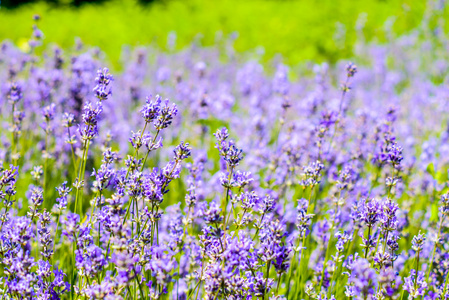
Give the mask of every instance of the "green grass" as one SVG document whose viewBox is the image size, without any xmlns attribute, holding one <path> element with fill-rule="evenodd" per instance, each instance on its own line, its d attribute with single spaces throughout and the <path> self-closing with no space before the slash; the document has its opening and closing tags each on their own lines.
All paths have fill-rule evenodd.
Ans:
<svg viewBox="0 0 449 300">
<path fill-rule="evenodd" d="M 43 17 L 39 25 L 46 37 L 45 43 L 55 42 L 66 48 L 73 46 L 75 37 L 80 37 L 86 44 L 98 46 L 105 51 L 112 63 L 117 64 L 123 45 L 143 45 L 154 43 L 166 49 L 168 32 L 177 32 L 177 48 L 183 47 L 192 41 L 200 32 L 203 36 L 203 45 L 213 45 L 217 31 L 221 31 L 226 35 L 236 31 L 240 34 L 234 45 L 238 51 L 250 50 L 260 46 L 265 47 L 265 58 L 270 58 L 279 53 L 283 55 L 289 63 L 297 63 L 304 60 L 333 61 L 350 56 L 356 37 L 356 22 L 362 12 L 367 14 L 366 24 L 363 33 L 367 40 L 385 40 L 384 22 L 390 17 L 395 16 L 394 33 L 400 34 L 418 26 L 423 16 L 426 5 L 425 0 L 365 0 L 361 1 L 343 0 L 305 0 L 301 1 L 277 0 L 214 0 L 170 0 L 160 1 L 147 7 L 143 7 L 130 0 L 108 2 L 103 5 L 85 5 L 78 9 L 71 7 L 53 7 L 44 3 L 23 6 L 15 10 L 0 9 L 0 40 L 9 39 L 18 44 L 25 44 L 31 32 L 33 14 L 38 13 Z M 338 27 L 345 28 L 345 39 L 336 42 L 334 38 Z"/>
</svg>

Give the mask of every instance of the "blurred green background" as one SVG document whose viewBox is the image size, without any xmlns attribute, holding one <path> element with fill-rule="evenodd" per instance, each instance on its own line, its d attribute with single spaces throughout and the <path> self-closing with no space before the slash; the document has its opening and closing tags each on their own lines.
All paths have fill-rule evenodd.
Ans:
<svg viewBox="0 0 449 300">
<path fill-rule="evenodd" d="M 84 3 L 80 0 L 55 0 L 47 2 L 29 3 L 15 7 L 14 2 L 3 0 L 0 16 L 0 40 L 8 39 L 20 46 L 25 45 L 31 34 L 33 14 L 40 14 L 42 18 L 38 25 L 45 35 L 45 44 L 55 42 L 64 48 L 73 47 L 76 36 L 81 38 L 84 43 L 101 48 L 113 64 L 118 62 L 123 45 L 140 45 L 155 44 L 164 49 L 167 49 L 167 37 L 170 32 L 176 32 L 176 48 L 182 48 L 201 34 L 203 45 L 212 45 L 216 38 L 217 32 L 222 32 L 225 36 L 238 31 L 238 37 L 234 45 L 238 51 L 250 50 L 260 46 L 264 47 L 265 58 L 269 59 L 278 53 L 282 55 L 288 63 L 294 64 L 304 60 L 327 61 L 331 62 L 351 56 L 355 41 L 360 38 L 382 42 L 386 39 L 385 23 L 392 24 L 393 34 L 402 34 L 419 26 L 424 16 L 427 4 L 426 0 L 318 0 L 224 0 L 220 1 L 206 0 L 149 0 L 98 1 L 101 3 Z M 362 37 L 355 28 L 363 24 Z"/>
</svg>

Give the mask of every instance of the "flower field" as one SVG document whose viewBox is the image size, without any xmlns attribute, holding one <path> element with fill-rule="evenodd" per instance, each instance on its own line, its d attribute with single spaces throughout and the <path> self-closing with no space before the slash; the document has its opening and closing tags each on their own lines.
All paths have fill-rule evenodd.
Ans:
<svg viewBox="0 0 449 300">
<path fill-rule="evenodd" d="M 0 263 L 0 299 L 415 299 L 445 299 L 449 297 L 449 191 L 448 187 L 449 143 L 449 39 L 434 18 L 424 18 L 420 27 L 405 35 L 390 38 L 386 44 L 358 41 L 353 61 L 341 60 L 334 65 L 306 63 L 293 68 L 277 58 L 265 64 L 257 51 L 244 53 L 234 51 L 234 36 L 224 37 L 220 44 L 205 47 L 193 42 L 182 50 L 165 52 L 149 46 L 124 49 L 120 71 L 109 70 L 102 50 L 77 43 L 73 49 L 41 46 L 44 34 L 39 28 L 40 17 L 36 16 L 27 52 L 6 40 L 0 47 Z"/>
</svg>

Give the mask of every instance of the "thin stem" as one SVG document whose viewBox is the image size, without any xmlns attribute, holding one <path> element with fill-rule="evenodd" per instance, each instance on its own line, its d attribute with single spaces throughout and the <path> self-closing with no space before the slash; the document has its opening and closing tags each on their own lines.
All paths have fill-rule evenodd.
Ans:
<svg viewBox="0 0 449 300">
<path fill-rule="evenodd" d="M 279 290 L 280 282 L 282 277 L 282 273 L 278 275 L 278 280 L 276 290 L 276 294 L 279 295 Z"/>
<path fill-rule="evenodd" d="M 445 296 L 447 292 L 447 288 L 449 279 L 449 272 L 448 270 L 445 278 L 445 284 L 443 292 L 444 297 Z"/>
<path fill-rule="evenodd" d="M 371 231 L 371 226 L 368 226 L 368 230 L 367 239 L 368 245 L 366 245 L 365 253 L 364 257 L 366 260 L 369 250 L 370 246 L 369 243 Z"/>
<path fill-rule="evenodd" d="M 45 154 L 44 171 L 44 177 L 43 188 L 45 194 L 46 188 L 47 179 L 48 163 L 48 125 L 48 120 L 47 123 L 45 133 Z"/>
<path fill-rule="evenodd" d="M 58 233 L 57 235 L 60 220 L 60 216 L 62 212 L 60 211 L 59 210 L 58 219 L 57 217 L 57 222 L 55 232 L 55 239 L 53 247 L 53 254 L 55 254 L 55 249 L 57 241 L 58 235 Z"/>
<path fill-rule="evenodd" d="M 92 217 L 95 212 L 96 207 L 97 199 L 100 200 L 101 200 L 101 190 L 99 189 L 96 196 L 94 198 L 94 205 L 92 211 L 91 215 L 90 213 L 89 222 L 91 226 L 92 224 Z"/>
<path fill-rule="evenodd" d="M 227 208 L 229 200 L 230 187 L 228 186 L 226 189 L 226 195 L 224 203 L 222 208 L 223 210 L 224 215 L 223 224 L 224 236 L 226 236 L 227 226 Z M 234 170 L 233 167 L 230 167 L 230 169 L 228 177 L 228 183 L 230 183 L 232 177 L 233 171 Z M 225 242 L 226 244 L 226 240 L 225 238 Z"/>
<path fill-rule="evenodd" d="M 200 287 L 200 285 L 202 281 L 204 266 L 204 257 L 205 259 L 204 255 L 206 254 L 203 254 L 202 262 L 200 263 L 202 263 L 200 275 L 199 281 L 197 285 L 198 287 L 195 298 L 195 300 L 199 299 L 198 298 Z M 193 291 L 195 291 L 196 287 L 195 288 Z"/>
<path fill-rule="evenodd" d="M 320 290 L 324 279 L 324 275 L 326 267 L 327 262 L 329 258 L 330 247 L 331 247 L 332 242 L 332 238 L 335 226 L 335 221 L 337 216 L 338 210 L 338 203 L 337 201 L 335 212 L 334 221 L 333 219 L 331 230 L 327 247 L 325 254 L 325 257 L 322 270 L 320 283 L 318 289 L 319 290 Z"/>
<path fill-rule="evenodd" d="M 138 277 L 138 275 L 134 267 L 133 268 L 134 273 L 136 277 L 136 279 L 138 284 L 141 297 L 145 297 L 145 295 L 143 291 L 141 283 Z"/>
<path fill-rule="evenodd" d="M 73 164 L 75 171 L 74 169 L 75 173 L 75 177 L 77 172 L 78 171 L 77 168 L 75 153 L 75 151 L 72 143 L 70 142 L 71 149 L 72 159 Z M 70 141 L 71 141 L 71 136 L 70 127 L 67 127 L 68 132 L 69 140 Z"/>
<path fill-rule="evenodd" d="M 307 265 L 303 265 L 307 262 L 303 256 L 305 251 L 305 247 L 304 246 L 306 243 L 306 234 L 304 233 L 302 240 L 302 246 L 300 258 L 300 263 L 297 282 L 295 288 L 295 293 L 298 297 L 299 292 L 301 295 L 300 299 L 304 298 L 302 297 L 304 289 L 298 291 L 299 286 L 304 286 L 303 281 L 308 278 L 307 277 Z M 308 209 L 307 210 L 307 214 L 309 214 L 311 210 L 311 206 L 312 207 L 310 203 L 312 199 L 314 188 L 312 185 L 311 189 L 308 201 L 309 201 Z M 316 200 L 313 206 L 313 212 L 315 212 L 316 202 Z M 317 197 L 315 194 L 315 201 Z"/>
<path fill-rule="evenodd" d="M 84 158 L 86 154 L 87 145 L 87 141 L 86 139 L 83 145 L 83 154 L 80 162 L 80 166 L 78 176 L 78 185 L 81 185 L 81 176 L 82 166 L 84 163 Z M 80 187 L 76 189 L 75 205 L 74 209 L 75 213 L 77 212 L 78 204 L 78 200 Z M 82 186 L 81 188 L 83 188 Z"/>
<path fill-rule="evenodd" d="M 11 123 L 12 133 L 11 131 L 12 137 L 12 139 L 11 160 L 14 166 L 17 163 L 14 158 L 16 150 L 16 140 L 15 142 L 16 136 L 14 130 L 14 117 L 15 107 L 15 103 L 13 103 L 12 106 Z"/>
<path fill-rule="evenodd" d="M 335 123 L 334 131 L 332 136 L 328 147 L 327 154 L 329 153 L 335 136 L 338 129 L 339 118 L 341 113 L 343 103 L 347 90 L 346 88 L 349 81 L 350 76 L 347 76 L 346 79 L 345 83 L 343 87 L 341 96 L 340 100 L 339 109 L 337 117 L 337 121 Z"/>
<path fill-rule="evenodd" d="M 198 281 L 194 288 L 190 293 L 187 299 L 187 300 L 191 299 L 190 298 L 196 290 L 199 285 L 200 285 L 201 281 Z"/>
<path fill-rule="evenodd" d="M 291 279 L 293 272 L 293 263 L 297 262 L 295 260 L 297 251 L 296 250 L 297 249 L 299 248 L 301 239 L 301 236 L 298 236 L 297 242 L 297 246 L 295 250 L 294 251 L 293 257 L 292 258 L 292 262 L 290 268 L 290 270 L 287 283 L 287 289 L 286 298 L 289 299 L 290 287 Z"/>
<path fill-rule="evenodd" d="M 266 276 L 266 280 L 263 294 L 263 298 L 264 300 L 266 295 L 267 297 L 268 293 L 268 289 L 267 285 L 268 283 L 269 273 L 271 265 L 271 260 L 269 260 L 267 266 Z"/>
<path fill-rule="evenodd" d="M 426 282 L 428 282 L 433 265 L 434 258 L 436 250 L 437 245 L 440 238 L 440 236 L 442 225 L 444 218 L 444 214 L 441 218 L 439 226 L 438 231 L 437 237 L 433 248 L 432 255 L 429 265 L 426 278 Z"/>
<path fill-rule="evenodd" d="M 419 270 L 419 262 L 420 252 L 418 249 L 417 253 L 416 262 L 416 271 L 414 283 L 414 288 L 416 291 L 417 283 L 418 276 Z"/>
<path fill-rule="evenodd" d="M 225 249 L 221 240 L 221 237 L 219 237 L 219 241 L 222 249 L 222 253 L 223 253 Z M 215 226 L 218 232 L 217 232 L 218 234 L 219 230 L 217 223 L 214 223 Z"/>
<path fill-rule="evenodd" d="M 264 213 L 262 215 L 261 220 L 259 224 L 259 227 L 258 225 L 255 233 L 252 239 L 254 241 L 256 238 L 260 229 L 260 226 L 262 226 L 262 223 L 264 219 L 266 213 L 264 210 Z"/>
<path fill-rule="evenodd" d="M 142 172 L 144 168 L 146 162 L 149 154 L 151 151 L 152 150 L 148 150 L 146 155 L 142 164 L 141 169 L 140 171 Z M 160 129 L 158 129 L 155 136 L 152 141 L 151 145 L 153 145 L 160 132 Z"/>
<path fill-rule="evenodd" d="M 124 219 L 122 224 L 125 224 L 129 214 L 131 207 L 132 204 L 134 200 L 134 197 L 132 197 L 129 202 L 126 212 Z"/>
</svg>

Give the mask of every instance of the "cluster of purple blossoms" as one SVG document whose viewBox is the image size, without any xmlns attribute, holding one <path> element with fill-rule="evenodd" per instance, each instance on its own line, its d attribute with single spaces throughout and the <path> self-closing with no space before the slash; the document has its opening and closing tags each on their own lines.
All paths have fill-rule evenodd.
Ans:
<svg viewBox="0 0 449 300">
<path fill-rule="evenodd" d="M 232 39 L 225 40 L 227 46 L 199 47 L 195 44 L 181 51 L 168 53 L 141 47 L 125 51 L 122 72 L 109 73 L 98 51 L 77 42 L 76 49 L 63 51 L 57 47 L 35 51 L 46 44 L 36 22 L 30 42 L 30 53 L 24 53 L 8 41 L 0 46 L 0 166 L 0 293 L 2 299 L 246 299 L 425 299 L 447 299 L 449 295 L 449 176 L 449 141 L 447 51 L 449 40 L 431 14 L 420 30 L 401 37 L 389 45 L 359 43 L 354 57 L 360 64 L 342 62 L 291 67 L 274 60 L 273 74 L 266 71 L 258 56 L 250 59 L 233 51 Z M 423 42 L 419 37 L 432 31 L 439 38 Z M 434 53 L 436 60 L 424 59 L 421 52 Z M 225 64 L 219 57 L 233 57 Z"/>
</svg>

